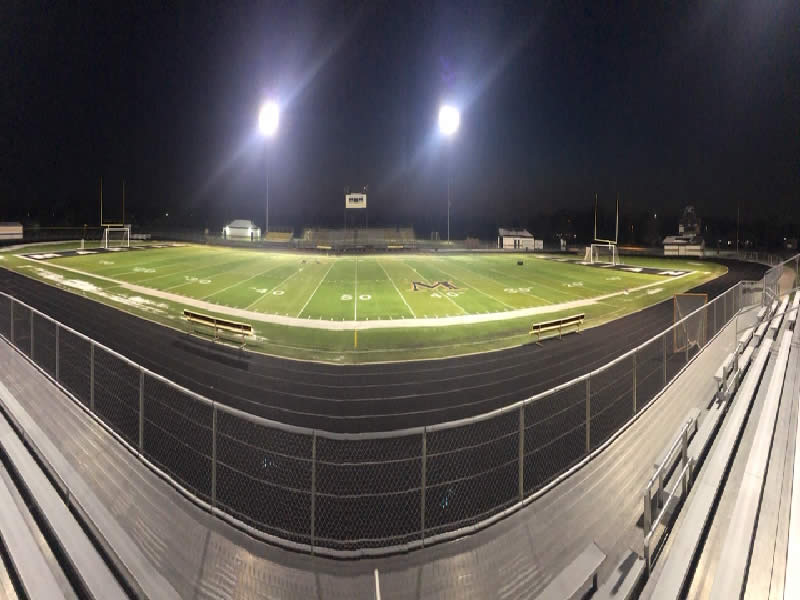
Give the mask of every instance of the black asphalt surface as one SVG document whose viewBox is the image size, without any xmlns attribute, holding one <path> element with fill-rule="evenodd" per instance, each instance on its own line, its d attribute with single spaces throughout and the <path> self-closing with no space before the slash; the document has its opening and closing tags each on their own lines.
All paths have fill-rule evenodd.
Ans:
<svg viewBox="0 0 800 600">
<path fill-rule="evenodd" d="M 290 360 L 236 350 L 168 328 L 0 268 L 0 289 L 152 370 L 214 400 L 254 414 L 290 424 L 339 432 L 385 431 L 427 425 L 470 416 L 498 408 L 543 391 L 592 370 L 657 334 L 673 323 L 672 301 L 667 301 L 577 335 L 501 351 L 448 359 L 372 365 L 342 366 Z M 767 267 L 753 263 L 719 260 L 730 269 L 727 274 L 691 291 L 708 293 L 711 299 L 742 279 L 760 279 Z"/>
</svg>

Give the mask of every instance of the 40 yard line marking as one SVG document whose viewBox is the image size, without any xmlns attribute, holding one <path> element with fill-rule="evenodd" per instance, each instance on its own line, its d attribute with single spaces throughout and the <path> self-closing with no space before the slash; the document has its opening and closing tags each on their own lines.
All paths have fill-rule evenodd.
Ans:
<svg viewBox="0 0 800 600">
<path fill-rule="evenodd" d="M 268 268 L 245 279 L 228 286 L 201 298 L 203 300 L 226 291 L 232 288 L 245 283 L 253 279 L 273 270 L 282 265 L 280 263 L 271 266 Z"/>
<path fill-rule="evenodd" d="M 416 315 L 404 297 L 400 292 L 395 283 L 382 264 L 378 258 L 376 261 L 383 270 L 387 277 L 389 279 L 396 291 L 403 301 L 411 314 L 416 319 Z"/>
<path fill-rule="evenodd" d="M 277 289 L 289 280 L 300 272 L 300 268 L 294 272 L 278 284 L 259 297 L 253 302 L 244 309 L 248 310 L 256 304 L 261 300 L 272 292 Z"/>
<path fill-rule="evenodd" d="M 335 263 L 335 261 L 332 261 L 330 266 L 313 291 L 309 297 L 296 316 L 299 317 L 305 309 L 324 281 Z"/>
</svg>

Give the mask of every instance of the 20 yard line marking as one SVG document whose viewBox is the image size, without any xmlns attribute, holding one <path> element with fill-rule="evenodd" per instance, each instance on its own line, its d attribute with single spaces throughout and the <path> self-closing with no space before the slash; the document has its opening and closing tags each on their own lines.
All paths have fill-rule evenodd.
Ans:
<svg viewBox="0 0 800 600">
<path fill-rule="evenodd" d="M 358 282 L 358 257 L 356 257 L 355 262 L 355 277 L 354 300 L 354 321 L 357 321 L 357 314 L 358 290 L 357 286 Z"/>
<path fill-rule="evenodd" d="M 383 270 L 387 277 L 390 281 L 398 294 L 399 295 L 414 318 L 417 318 L 413 310 L 408 303 L 404 297 L 400 292 L 395 283 L 382 264 L 380 260 L 376 260 Z"/>
<path fill-rule="evenodd" d="M 296 316 L 299 317 L 305 309 L 324 281 L 335 263 L 335 261 L 332 261 L 330 267 L 325 273 L 323 277 L 319 282 L 312 293 L 309 297 Z"/>
</svg>

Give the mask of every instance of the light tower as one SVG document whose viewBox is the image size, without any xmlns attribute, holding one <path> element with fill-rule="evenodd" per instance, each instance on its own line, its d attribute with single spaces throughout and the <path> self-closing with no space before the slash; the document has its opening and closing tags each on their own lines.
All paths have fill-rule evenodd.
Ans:
<svg viewBox="0 0 800 600">
<path fill-rule="evenodd" d="M 279 106 L 274 100 L 267 100 L 261 106 L 258 116 L 258 127 L 260 134 L 266 138 L 273 138 L 277 133 L 279 122 Z M 269 230 L 269 157 L 267 152 L 265 152 L 266 193 L 265 204 L 265 223 L 264 236 L 265 238 Z"/>
<path fill-rule="evenodd" d="M 460 126 L 460 112 L 458 108 L 452 105 L 444 104 L 439 108 L 438 120 L 439 132 L 449 140 L 456 134 Z M 448 244 L 450 241 L 450 211 L 451 201 L 450 197 L 451 177 L 451 172 L 450 165 L 451 161 L 450 154 L 451 152 L 448 148 L 447 185 L 447 236 Z"/>
</svg>

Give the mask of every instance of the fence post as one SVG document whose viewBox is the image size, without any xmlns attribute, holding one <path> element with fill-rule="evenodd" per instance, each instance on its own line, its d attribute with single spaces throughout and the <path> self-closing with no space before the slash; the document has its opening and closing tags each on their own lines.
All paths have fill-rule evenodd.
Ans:
<svg viewBox="0 0 800 600">
<path fill-rule="evenodd" d="M 663 386 L 665 387 L 667 383 L 667 337 L 665 333 L 662 337 L 663 345 Z M 673 333 L 674 335 L 674 328 Z"/>
<path fill-rule="evenodd" d="M 140 452 L 143 452 L 144 418 L 144 370 L 140 368 L 139 381 L 139 448 Z"/>
<path fill-rule="evenodd" d="M 420 514 L 421 522 L 421 537 L 423 548 L 425 543 L 426 513 L 427 461 L 427 427 L 423 427 L 422 434 L 422 450 L 421 473 L 421 498 L 420 502 L 421 508 Z"/>
<path fill-rule="evenodd" d="M 519 414 L 518 455 L 518 489 L 520 502 L 523 500 L 524 492 L 524 431 L 524 404 L 521 404 Z"/>
<path fill-rule="evenodd" d="M 10 340 L 12 344 L 16 346 L 15 342 L 14 329 L 14 307 L 15 301 L 12 297 L 10 304 Z"/>
<path fill-rule="evenodd" d="M 638 350 L 634 350 L 632 357 L 633 369 L 633 387 L 632 391 L 633 407 L 633 415 L 635 415 L 637 411 L 637 358 Z"/>
<path fill-rule="evenodd" d="M 211 469 L 211 499 L 212 507 L 216 508 L 217 504 L 216 481 L 217 451 L 217 402 L 212 402 L 212 446 Z"/>
<path fill-rule="evenodd" d="M 31 359 L 35 362 L 34 353 L 34 314 L 33 310 L 30 310 L 30 355 Z"/>
<path fill-rule="evenodd" d="M 312 461 L 311 482 L 310 525 L 311 547 L 312 554 L 314 553 L 315 543 L 315 530 L 316 500 L 316 446 L 317 434 L 315 429 L 312 434 Z"/>
<path fill-rule="evenodd" d="M 90 409 L 93 413 L 95 411 L 94 392 L 94 378 L 95 363 L 94 359 L 95 349 L 95 343 L 92 341 L 90 344 L 90 401 Z"/>
<path fill-rule="evenodd" d="M 586 451 L 587 455 L 590 451 L 591 445 L 591 413 L 590 390 L 590 381 L 591 377 L 587 376 L 586 381 L 586 416 L 585 414 L 586 422 L 585 434 L 586 440 Z"/>
<path fill-rule="evenodd" d="M 60 325 L 55 321 L 55 379 L 57 382 L 59 381 L 60 361 L 59 351 Z"/>
</svg>

